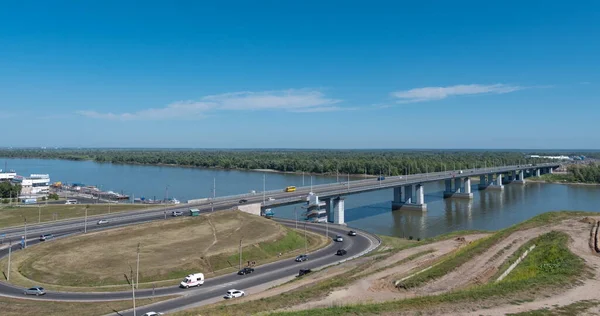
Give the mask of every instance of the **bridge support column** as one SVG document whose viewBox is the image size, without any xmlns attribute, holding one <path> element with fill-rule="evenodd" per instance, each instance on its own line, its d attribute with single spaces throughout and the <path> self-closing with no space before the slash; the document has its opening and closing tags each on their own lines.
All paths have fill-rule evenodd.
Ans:
<svg viewBox="0 0 600 316">
<path fill-rule="evenodd" d="M 415 191 L 416 195 L 413 200 L 413 185 L 407 185 L 402 187 L 404 192 L 403 197 L 404 199 L 400 196 L 401 188 L 394 188 L 394 200 L 392 204 L 392 209 L 397 210 L 410 210 L 427 211 L 427 206 L 424 200 L 424 194 L 423 185 L 419 184 L 415 186 Z"/>
<path fill-rule="evenodd" d="M 469 177 L 463 178 L 455 178 L 454 183 L 454 190 L 451 186 L 452 182 L 450 179 L 446 180 L 446 189 L 444 193 L 444 198 L 465 198 L 469 199 L 473 198 L 473 194 L 471 192 L 471 181 Z M 463 183 L 464 180 L 464 185 Z"/>
<path fill-rule="evenodd" d="M 525 170 L 520 170 L 517 174 L 516 172 L 516 177 L 514 181 L 514 183 L 523 184 L 525 184 Z"/>
<path fill-rule="evenodd" d="M 501 190 L 504 188 L 503 183 L 503 174 L 500 173 L 496 175 L 496 181 L 493 181 L 488 187 L 488 189 L 497 190 Z"/>
<path fill-rule="evenodd" d="M 541 176 L 541 172 L 540 169 L 535 169 L 534 172 L 535 177 L 539 177 Z"/>
<path fill-rule="evenodd" d="M 547 168 L 549 169 L 548 173 L 553 174 L 553 168 L 551 167 Z"/>
<path fill-rule="evenodd" d="M 338 224 L 345 225 L 345 205 L 344 198 L 342 197 L 338 197 L 334 199 L 333 200 L 333 223 Z"/>
<path fill-rule="evenodd" d="M 487 180 L 487 179 L 486 175 L 481 175 L 480 177 L 480 181 L 478 186 L 479 190 L 483 190 L 487 188 L 489 184 Z"/>
</svg>

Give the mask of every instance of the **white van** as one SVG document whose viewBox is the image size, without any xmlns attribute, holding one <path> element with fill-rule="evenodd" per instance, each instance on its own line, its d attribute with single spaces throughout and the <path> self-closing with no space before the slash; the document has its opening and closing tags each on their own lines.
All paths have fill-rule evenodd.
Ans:
<svg viewBox="0 0 600 316">
<path fill-rule="evenodd" d="M 188 288 L 190 287 L 203 285 L 204 281 L 204 277 L 203 273 L 194 273 L 196 274 L 191 274 L 185 277 L 184 280 L 180 283 L 180 287 L 184 288 Z"/>
<path fill-rule="evenodd" d="M 65 204 L 70 205 L 74 204 L 78 204 L 77 200 L 71 199 L 67 200 L 66 200 Z"/>
</svg>

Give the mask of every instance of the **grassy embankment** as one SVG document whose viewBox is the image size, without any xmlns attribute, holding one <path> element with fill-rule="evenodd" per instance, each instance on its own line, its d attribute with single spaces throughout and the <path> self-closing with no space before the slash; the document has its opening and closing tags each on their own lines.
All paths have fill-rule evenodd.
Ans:
<svg viewBox="0 0 600 316">
<path fill-rule="evenodd" d="M 505 314 L 508 316 L 564 316 L 581 315 L 586 313 L 590 309 L 599 305 L 600 305 L 600 301 L 589 300 L 591 301 L 585 300 L 559 307 L 552 309 L 542 309 L 524 312 L 519 313 Z"/>
<path fill-rule="evenodd" d="M 573 183 L 575 182 L 571 174 L 544 174 L 538 177 L 534 177 L 526 178 L 526 181 L 537 181 L 541 182 L 558 183 Z"/>
<path fill-rule="evenodd" d="M 188 217 L 162 222 L 155 222 L 61 239 L 33 246 L 24 251 L 15 252 L 12 259 L 11 282 L 23 286 L 41 285 L 48 289 L 74 291 L 103 291 L 126 290 L 126 277 L 136 265 L 136 247 L 140 242 L 140 288 L 147 288 L 172 285 L 189 273 L 203 272 L 208 278 L 237 271 L 239 262 L 238 244 L 241 239 L 243 247 L 243 265 L 248 261 L 255 261 L 258 265 L 282 259 L 278 254 L 282 252 L 283 258 L 292 257 L 305 251 L 304 235 L 270 220 L 236 211 L 223 211 L 192 218 Z M 309 251 L 325 246 L 330 240 L 320 235 L 307 233 L 307 243 Z M 6 268 L 6 258 L 0 264 Z"/>
<path fill-rule="evenodd" d="M 585 271 L 583 262 L 566 248 L 566 240 L 563 235 L 557 234 L 550 240 L 558 255 L 572 268 L 547 271 L 540 271 L 534 278 L 517 280 L 509 279 L 497 284 L 489 284 L 436 296 L 428 296 L 379 304 L 370 304 L 351 306 L 344 306 L 291 313 L 297 315 L 338 315 L 342 314 L 361 315 L 371 315 L 402 310 L 426 309 L 444 304 L 453 304 L 457 302 L 476 302 L 490 298 L 514 296 L 527 291 L 533 291 L 555 285 L 572 282 Z M 217 304 L 216 306 L 176 313 L 177 316 L 191 316 L 200 313 L 214 315 L 246 315 L 281 309 L 322 297 L 333 290 L 347 285 L 357 280 L 356 275 L 366 276 L 362 272 L 368 269 L 375 262 L 404 249 L 437 241 L 465 235 L 472 232 L 454 232 L 449 234 L 417 242 L 408 242 L 384 237 L 382 245 L 370 261 L 336 277 L 267 298 L 233 305 Z M 512 232 L 555 223 L 576 216 L 586 216 L 592 214 L 585 212 L 551 212 L 536 216 L 524 222 L 505 229 L 471 244 L 446 257 L 447 259 L 437 266 L 410 279 L 412 286 L 418 286 L 429 280 L 442 276 L 484 251 L 492 243 L 507 237 Z M 530 265 L 527 260 L 539 260 L 538 256 L 530 256 L 511 274 L 512 278 L 524 273 L 519 271 Z M 398 264 L 405 263 L 427 253 L 426 251 L 407 258 Z M 397 247 L 389 247 L 385 240 L 397 242 Z M 546 247 L 541 243 L 536 250 L 543 254 Z M 375 273 L 384 268 L 369 272 Z"/>
<path fill-rule="evenodd" d="M 226 303 L 220 303 L 211 307 L 203 307 L 186 311 L 177 312 L 173 315 L 182 316 L 194 316 L 199 314 L 212 315 L 246 315 L 260 313 L 266 311 L 270 311 L 295 305 L 315 299 L 321 298 L 333 290 L 350 284 L 370 274 L 376 273 L 386 268 L 372 269 L 373 264 L 395 254 L 400 251 L 410 248 L 430 244 L 437 241 L 452 239 L 458 236 L 462 236 L 475 233 L 479 233 L 482 231 L 458 231 L 419 241 L 387 236 L 380 236 L 382 240 L 382 245 L 366 257 L 364 262 L 344 273 L 317 283 L 310 284 L 288 292 L 284 292 L 279 295 L 239 304 L 231 305 L 226 305 Z M 427 254 L 431 253 L 431 250 L 425 250 L 414 254 L 396 263 L 397 264 L 403 264 L 416 259 Z M 296 278 L 290 282 L 298 282 L 303 278 Z M 327 274 L 327 270 L 321 272 Z"/>
<path fill-rule="evenodd" d="M 0 207 L 0 228 L 4 227 L 19 226 L 24 225 L 24 218 L 27 219 L 28 224 L 37 224 L 39 219 L 41 223 L 74 218 L 85 216 L 85 212 L 86 204 L 71 205 L 57 204 L 48 204 L 50 205 L 30 206 L 4 206 Z M 110 207 L 110 213 L 138 210 L 151 208 L 151 206 L 143 205 L 121 204 L 112 204 Z M 108 214 L 109 210 L 108 204 L 90 204 L 88 207 L 88 217 L 92 217 L 98 215 L 104 215 Z"/>
<path fill-rule="evenodd" d="M 6 316 L 38 315 L 59 316 L 73 316 L 88 315 L 90 316 L 112 314 L 116 315 L 116 311 L 126 310 L 132 308 L 132 300 L 103 302 L 63 302 L 32 300 L 25 300 L 2 297 L 0 297 L 0 307 L 1 315 Z M 153 299 L 136 299 L 136 306 L 141 306 L 150 304 L 172 298 L 173 297 L 161 297 Z"/>
<path fill-rule="evenodd" d="M 536 244 L 535 250 L 528 256 L 501 282 L 482 285 L 434 296 L 424 296 L 410 299 L 393 301 L 379 304 L 369 304 L 333 307 L 329 308 L 310 310 L 309 314 L 319 316 L 348 314 L 373 315 L 397 311 L 424 310 L 445 304 L 468 303 L 485 304 L 485 300 L 512 299 L 521 301 L 545 290 L 551 290 L 573 285 L 586 273 L 586 268 L 583 260 L 570 252 L 567 246 L 569 236 L 563 233 L 553 231 L 532 240 L 517 251 L 518 255 L 532 244 Z M 545 213 L 535 217 L 523 223 L 501 231 L 485 239 L 477 241 L 466 247 L 444 262 L 428 271 L 435 270 L 431 273 L 424 272 L 408 280 L 413 282 L 404 282 L 416 286 L 449 272 L 453 269 L 447 262 L 462 264 L 475 255 L 483 245 L 488 245 L 487 240 L 497 240 L 506 234 L 506 231 L 513 231 L 555 222 L 570 216 L 567 212 Z M 305 315 L 307 311 L 290 313 L 274 313 L 271 315 Z"/>
</svg>

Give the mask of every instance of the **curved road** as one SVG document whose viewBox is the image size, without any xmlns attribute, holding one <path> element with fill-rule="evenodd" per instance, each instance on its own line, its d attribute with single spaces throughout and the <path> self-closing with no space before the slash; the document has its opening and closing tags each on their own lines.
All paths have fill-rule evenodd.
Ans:
<svg viewBox="0 0 600 316">
<path fill-rule="evenodd" d="M 177 295 L 182 295 L 181 297 L 155 304 L 150 307 L 138 307 L 137 316 L 151 310 L 158 311 L 168 311 L 190 305 L 196 305 L 200 302 L 211 299 L 222 297 L 228 289 L 234 288 L 243 290 L 248 288 L 296 275 L 301 268 L 313 269 L 327 265 L 334 264 L 342 260 L 360 255 L 378 246 L 379 242 L 377 238 L 367 233 L 361 232 L 355 237 L 346 236 L 350 228 L 330 224 L 328 228 L 328 236 L 332 238 L 339 234 L 344 237 L 344 242 L 334 242 L 328 246 L 309 254 L 309 260 L 298 264 L 292 258 L 256 267 L 255 272 L 249 275 L 243 276 L 232 274 L 206 279 L 204 285 L 198 288 L 182 289 L 178 287 L 178 282 L 169 287 L 157 288 L 154 292 L 154 296 Z M 0 295 L 21 298 L 44 300 L 73 301 L 105 301 L 131 299 L 132 292 L 81 293 L 48 291 L 46 295 L 40 297 L 24 296 L 23 289 L 0 281 Z M 44 232 L 51 232 L 57 237 L 72 235 L 81 232 L 81 226 L 57 225 L 56 228 L 46 227 Z M 132 217 L 131 219 L 118 222 L 111 222 L 106 226 L 89 225 L 88 230 L 96 230 L 136 223 L 153 219 Z M 306 229 L 319 234 L 325 234 L 326 228 L 324 224 L 318 224 L 306 223 Z M 136 298 L 151 298 L 153 294 L 151 289 L 136 290 Z M 275 219 L 282 224 L 291 227 L 295 227 L 295 221 Z M 344 257 L 336 256 L 335 252 L 341 248 L 345 249 L 349 252 Z M 0 250 L 0 259 L 8 254 L 8 248 Z M 304 229 L 304 222 L 298 222 L 298 229 Z M 28 242 L 28 246 L 36 244 L 39 240 L 32 240 Z M 13 251 L 19 251 L 20 245 L 13 245 Z M 124 315 L 134 315 L 131 311 L 120 313 Z M 164 216 L 154 216 L 154 221 Z"/>
</svg>

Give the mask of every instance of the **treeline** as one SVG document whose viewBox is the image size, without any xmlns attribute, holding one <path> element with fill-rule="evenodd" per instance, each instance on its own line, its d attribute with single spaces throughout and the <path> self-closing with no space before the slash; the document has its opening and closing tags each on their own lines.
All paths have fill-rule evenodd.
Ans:
<svg viewBox="0 0 600 316">
<path fill-rule="evenodd" d="M 228 150 L 177 150 L 143 149 L 53 149 L 49 150 L 35 149 L 0 149 L 0 157 L 78 160 L 89 160 L 108 163 L 125 164 L 171 165 L 208 168 L 239 169 L 249 170 L 254 169 L 269 169 L 286 172 L 300 172 L 330 174 L 343 174 L 398 175 L 474 168 L 544 162 L 544 159 L 531 159 L 521 152 L 481 151 L 405 150 Z"/>
<path fill-rule="evenodd" d="M 586 165 L 572 165 L 567 168 L 569 177 L 568 181 L 574 182 L 589 183 L 600 183 L 600 165 L 593 163 Z"/>
<path fill-rule="evenodd" d="M 9 198 L 17 198 L 20 194 L 22 188 L 20 184 L 14 185 L 9 182 L 0 182 L 0 198 L 4 199 Z"/>
</svg>

